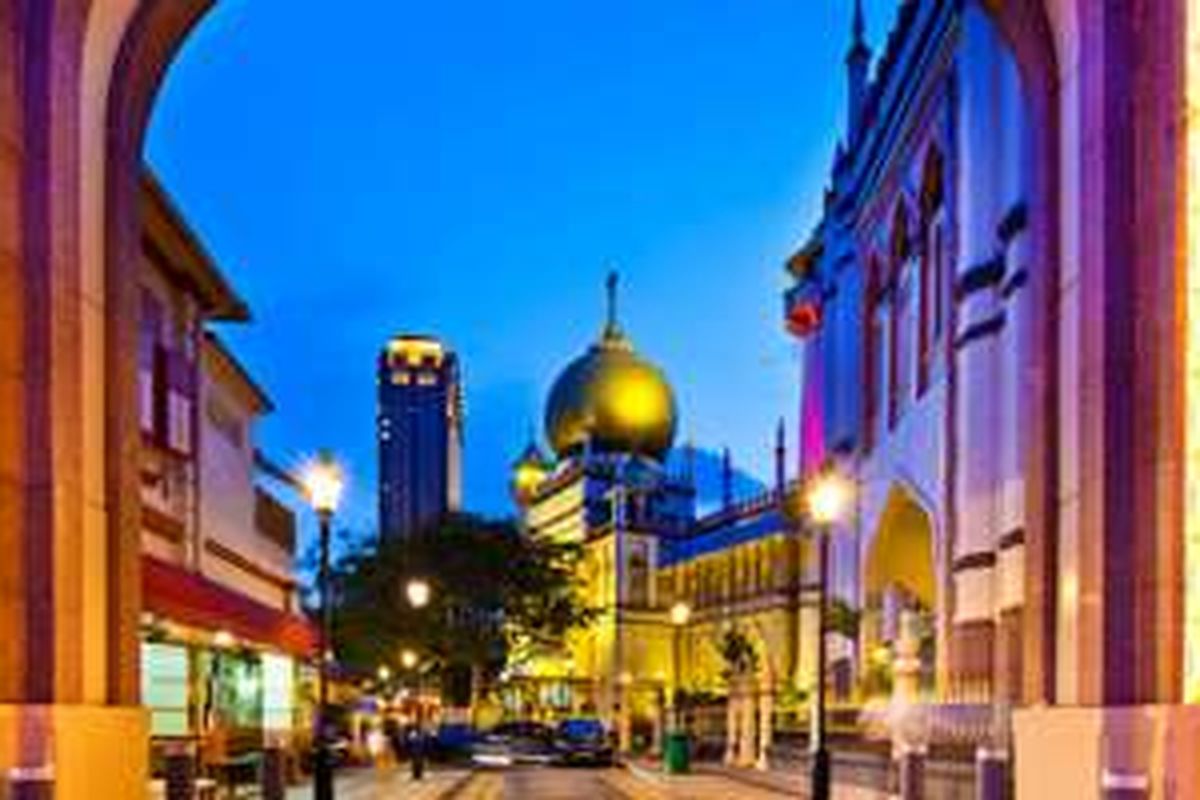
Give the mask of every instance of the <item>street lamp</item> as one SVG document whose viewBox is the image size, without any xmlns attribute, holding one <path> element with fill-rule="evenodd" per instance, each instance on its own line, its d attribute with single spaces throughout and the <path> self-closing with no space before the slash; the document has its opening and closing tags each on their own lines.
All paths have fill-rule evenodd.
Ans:
<svg viewBox="0 0 1200 800">
<path fill-rule="evenodd" d="M 418 668 L 419 660 L 418 654 L 414 650 L 406 648 L 401 653 L 401 665 L 406 671 L 415 672 L 414 689 L 416 704 L 416 721 L 415 730 L 410 740 L 411 747 L 410 756 L 411 775 L 413 779 L 418 781 L 423 779 L 424 769 L 424 717 L 423 713 L 424 703 L 422 674 Z"/>
<path fill-rule="evenodd" d="M 817 657 L 816 674 L 816 706 L 813 720 L 811 790 L 811 800 L 829 800 L 831 784 L 830 760 L 826 742 L 825 718 L 826 714 L 826 629 L 828 614 L 828 590 L 829 544 L 832 525 L 840 518 L 852 492 L 847 481 L 830 469 L 819 474 L 807 491 L 806 500 L 808 514 L 818 541 L 819 552 Z"/>
<path fill-rule="evenodd" d="M 321 656 L 318 673 L 319 693 L 316 739 L 316 754 L 314 774 L 314 800 L 334 800 L 333 767 L 329 744 L 329 718 L 328 673 L 332 650 L 332 604 L 330 580 L 330 531 L 332 517 L 338 506 L 344 486 L 344 478 L 341 468 L 328 452 L 323 452 L 305 468 L 302 480 L 306 494 L 318 517 L 320 540 L 319 589 L 321 609 Z"/>
<path fill-rule="evenodd" d="M 429 602 L 431 594 L 430 585 L 425 581 L 421 579 L 410 579 L 406 586 L 406 591 L 407 599 L 411 607 L 415 609 L 424 608 Z"/>
<path fill-rule="evenodd" d="M 690 619 L 691 609 L 687 602 L 679 601 L 670 608 L 670 621 L 673 627 L 673 693 L 672 700 L 673 722 L 673 730 L 679 731 L 681 726 L 680 702 L 681 646 L 680 642 L 683 628 L 687 625 Z"/>
</svg>

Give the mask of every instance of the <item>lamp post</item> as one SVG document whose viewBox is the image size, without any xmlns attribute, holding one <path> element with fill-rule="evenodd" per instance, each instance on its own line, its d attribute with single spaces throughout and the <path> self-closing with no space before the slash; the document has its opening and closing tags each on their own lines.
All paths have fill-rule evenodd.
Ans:
<svg viewBox="0 0 1200 800">
<path fill-rule="evenodd" d="M 417 705 L 416 720 L 416 733 L 411 762 L 411 775 L 416 780 L 422 780 L 424 772 L 424 703 L 422 673 L 417 669 L 415 685 Z M 409 605 L 416 610 L 422 609 L 428 605 L 431 595 L 431 588 L 428 582 L 419 578 L 414 578 L 407 581 L 405 592 Z M 401 656 L 405 669 L 413 670 L 418 665 L 418 658 L 414 651 L 406 649 Z"/>
<path fill-rule="evenodd" d="M 680 601 L 674 604 L 670 610 L 670 620 L 673 628 L 672 655 L 673 668 L 672 725 L 673 731 L 678 731 L 682 728 L 679 704 L 681 692 L 680 686 L 681 666 L 681 641 L 682 631 L 690 619 L 691 609 L 687 603 Z"/>
<path fill-rule="evenodd" d="M 406 593 L 407 599 L 411 607 L 418 609 L 424 608 L 429 602 L 431 594 L 430 584 L 421 579 L 415 578 L 409 580 L 406 585 Z"/>
<path fill-rule="evenodd" d="M 816 477 L 807 494 L 807 508 L 817 539 L 819 553 L 817 651 L 815 705 L 812 743 L 811 800 L 829 800 L 831 787 L 830 759 L 826 741 L 826 629 L 828 618 L 828 593 L 829 545 L 832 525 L 840 516 L 849 498 L 850 490 L 845 480 L 829 469 Z"/>
<path fill-rule="evenodd" d="M 305 471 L 303 481 L 307 496 L 318 517 L 320 541 L 319 590 L 321 609 L 321 649 L 318 674 L 318 705 L 314 778 L 314 800 L 334 800 L 333 767 L 329 744 L 329 718 L 328 673 L 332 652 L 332 604 L 330 580 L 330 533 L 332 517 L 339 503 L 344 485 L 342 470 L 329 453 L 323 452 Z"/>
</svg>

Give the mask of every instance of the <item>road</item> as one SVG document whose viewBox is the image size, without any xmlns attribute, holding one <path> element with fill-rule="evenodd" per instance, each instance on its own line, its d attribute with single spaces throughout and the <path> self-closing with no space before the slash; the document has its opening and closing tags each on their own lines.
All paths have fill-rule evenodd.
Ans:
<svg viewBox="0 0 1200 800">
<path fill-rule="evenodd" d="M 611 782 L 620 770 L 544 768 L 531 767 L 478 772 L 456 792 L 449 796 L 454 800 L 552 800 L 625 800 L 629 795 L 615 788 Z"/>
<path fill-rule="evenodd" d="M 656 780 L 638 777 L 623 769 L 518 768 L 507 770 L 478 772 L 447 797 L 453 800 L 779 800 L 790 795 L 719 776 L 698 774 Z"/>
<path fill-rule="evenodd" d="M 778 800 L 803 796 L 798 790 L 784 791 L 755 784 L 751 777 L 736 780 L 725 775 L 702 771 L 687 775 L 666 777 L 647 769 L 571 769 L 534 767 L 476 771 L 472 774 L 460 769 L 439 769 L 427 774 L 424 781 L 413 782 L 407 769 L 394 768 L 345 770 L 337 775 L 337 800 Z M 310 784 L 289 789 L 287 800 L 311 800 L 314 793 Z"/>
</svg>

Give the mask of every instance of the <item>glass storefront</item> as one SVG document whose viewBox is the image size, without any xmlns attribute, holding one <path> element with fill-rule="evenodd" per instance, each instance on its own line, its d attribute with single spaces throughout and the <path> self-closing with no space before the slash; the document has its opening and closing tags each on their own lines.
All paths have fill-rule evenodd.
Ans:
<svg viewBox="0 0 1200 800">
<path fill-rule="evenodd" d="M 142 702 L 151 711 L 151 734 L 157 738 L 200 736 L 215 730 L 244 733 L 291 734 L 298 724 L 299 679 L 297 662 L 289 656 L 249 649 L 215 648 L 172 642 L 147 642 L 141 644 L 142 672 Z"/>
</svg>

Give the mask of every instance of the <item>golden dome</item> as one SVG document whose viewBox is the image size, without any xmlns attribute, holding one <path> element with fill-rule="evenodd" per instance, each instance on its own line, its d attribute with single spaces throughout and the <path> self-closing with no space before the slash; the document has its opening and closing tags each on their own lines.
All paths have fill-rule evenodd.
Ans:
<svg viewBox="0 0 1200 800">
<path fill-rule="evenodd" d="M 560 457 L 580 451 L 588 442 L 597 451 L 636 454 L 661 459 L 672 445 L 676 426 L 676 409 L 672 390 L 661 370 L 638 356 L 615 322 L 615 276 L 609 276 L 609 320 L 601 339 L 584 354 L 571 362 L 556 380 L 550 392 L 545 415 L 546 435 L 553 449 Z"/>
<path fill-rule="evenodd" d="M 524 504 L 534 494 L 550 472 L 550 466 L 546 461 L 536 443 L 531 442 L 514 466 L 511 486 L 514 497 L 519 503 Z"/>
</svg>

